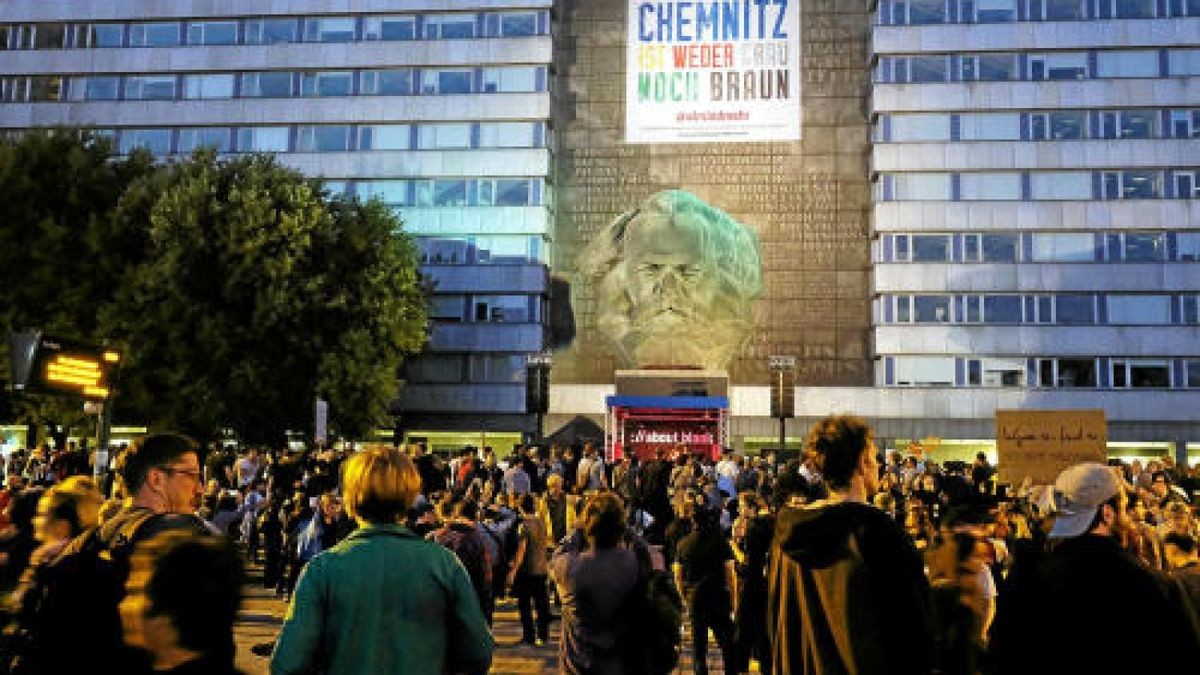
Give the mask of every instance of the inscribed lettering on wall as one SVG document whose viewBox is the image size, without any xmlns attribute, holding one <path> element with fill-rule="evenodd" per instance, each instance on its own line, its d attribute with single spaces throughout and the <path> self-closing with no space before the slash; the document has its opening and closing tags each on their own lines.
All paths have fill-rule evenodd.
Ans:
<svg viewBox="0 0 1200 675">
<path fill-rule="evenodd" d="M 665 143 L 778 141 L 800 140 L 801 33 L 799 0 L 666 0 L 655 2 L 628 0 L 625 141 L 631 143 Z"/>
<path fill-rule="evenodd" d="M 1105 462 L 1107 457 L 1107 434 L 1104 410 L 996 410 L 996 433 L 1000 481 L 1018 485 L 1028 476 L 1037 485 L 1052 485 L 1060 472 L 1071 465 L 1082 462 Z"/>
</svg>

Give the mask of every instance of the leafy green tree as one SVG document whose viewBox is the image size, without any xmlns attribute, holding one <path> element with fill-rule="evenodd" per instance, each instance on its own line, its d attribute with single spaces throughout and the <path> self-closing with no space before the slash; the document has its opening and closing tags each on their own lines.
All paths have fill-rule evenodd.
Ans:
<svg viewBox="0 0 1200 675">
<path fill-rule="evenodd" d="M 414 245 L 400 230 L 399 220 L 381 203 L 329 198 L 318 181 L 284 168 L 268 155 L 222 161 L 205 151 L 133 183 L 114 212 L 114 223 L 146 221 L 146 250 L 139 265 L 129 270 L 116 298 L 101 314 L 100 328 L 126 345 L 119 410 L 206 438 L 227 426 L 252 442 L 281 442 L 283 430 L 311 431 L 315 396 L 330 401 L 331 425 L 344 435 L 360 436 L 386 419 L 386 404 L 396 393 L 396 371 L 403 356 L 419 349 L 424 342 L 425 310 Z"/>
<path fill-rule="evenodd" d="M 49 129 L 24 134 L 18 139 L 0 142 L 0 242 L 0 329 L 6 334 L 0 342 L 0 372 L 7 372 L 7 331 L 34 327 L 59 337 L 97 343 L 104 337 L 98 330 L 97 314 L 112 298 L 127 269 L 139 262 L 145 248 L 141 241 L 145 229 L 140 223 L 114 220 L 113 215 L 127 185 L 153 175 L 156 169 L 149 155 L 141 152 L 124 159 L 113 159 L 108 139 L 82 129 Z M 29 397 L 7 402 L 4 419 L 19 417 L 39 424 L 51 420 L 70 428 L 89 423 L 78 400 L 55 398 Z"/>
</svg>

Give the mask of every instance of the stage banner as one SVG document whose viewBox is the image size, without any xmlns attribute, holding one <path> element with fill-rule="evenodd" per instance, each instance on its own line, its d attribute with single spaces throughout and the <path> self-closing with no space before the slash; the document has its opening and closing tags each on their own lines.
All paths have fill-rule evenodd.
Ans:
<svg viewBox="0 0 1200 675">
<path fill-rule="evenodd" d="M 625 139 L 627 143 L 688 143 L 793 141 L 801 138 L 801 25 L 799 0 L 666 0 L 655 2 L 629 0 L 627 27 L 627 58 L 625 114 Z"/>
<path fill-rule="evenodd" d="M 1027 476 L 1032 478 L 1035 485 L 1053 485 L 1058 474 L 1067 467 L 1080 462 L 1092 462 L 1105 463 L 1107 458 L 1107 436 L 1105 412 L 1101 410 L 1020 410 L 996 410 L 996 434 L 1000 481 L 1019 486 Z"/>
</svg>

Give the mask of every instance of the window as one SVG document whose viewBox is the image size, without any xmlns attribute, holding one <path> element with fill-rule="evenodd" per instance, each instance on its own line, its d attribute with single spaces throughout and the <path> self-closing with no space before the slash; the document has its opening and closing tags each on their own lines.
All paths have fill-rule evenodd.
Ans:
<svg viewBox="0 0 1200 675">
<path fill-rule="evenodd" d="M 455 70 L 428 70 L 422 71 L 422 92 L 429 94 L 460 94 L 471 93 L 473 89 L 472 85 L 473 75 L 470 69 L 457 69 Z"/>
<path fill-rule="evenodd" d="M 961 0 L 960 14 L 966 19 L 970 19 L 975 22 L 982 23 L 1013 22 L 1017 20 L 1017 0 Z M 973 5 L 974 11 L 972 18 L 971 11 Z"/>
<path fill-rule="evenodd" d="M 960 140 L 1017 140 L 1021 139 L 1020 124 L 1020 115 L 1016 113 L 976 113 L 962 115 L 960 119 Z"/>
<path fill-rule="evenodd" d="M 322 125 L 318 126 L 300 126 L 297 130 L 297 152 L 341 152 L 349 149 L 350 127 L 339 125 Z"/>
<path fill-rule="evenodd" d="M 942 82 L 947 81 L 947 60 L 945 56 L 938 55 L 936 56 L 916 56 L 908 57 L 910 81 L 915 83 Z"/>
<path fill-rule="evenodd" d="M 90 24 L 82 27 L 81 34 L 77 35 L 76 45 L 80 47 L 103 48 L 122 47 L 124 38 L 125 24 L 118 24 L 106 23 L 102 24 Z"/>
<path fill-rule="evenodd" d="M 171 129 L 125 129 L 120 132 L 118 146 L 120 154 L 129 154 L 138 148 L 144 148 L 156 156 L 166 155 L 170 152 L 171 138 Z"/>
<path fill-rule="evenodd" d="M 476 19 L 476 14 L 458 13 L 454 14 L 432 14 L 426 16 L 424 21 L 425 39 L 462 39 L 475 37 Z"/>
<path fill-rule="evenodd" d="M 1083 2 L 1086 0 L 1029 0 L 1029 14 L 1031 20 L 1057 21 L 1074 20 L 1084 19 Z"/>
<path fill-rule="evenodd" d="M 1200 387 L 1200 361 L 1194 360 L 1185 360 L 1186 386 L 1189 388 L 1195 388 Z"/>
<path fill-rule="evenodd" d="M 1005 81 L 1018 79 L 1017 59 L 1015 54 L 1009 53 L 1001 54 L 984 54 L 973 56 L 963 56 L 960 62 L 960 76 L 963 81 Z"/>
<path fill-rule="evenodd" d="M 1019 173 L 1013 172 L 977 172 L 975 173 L 962 173 L 960 179 L 960 196 L 963 201 L 1000 200 L 1021 200 L 1021 177 Z"/>
<path fill-rule="evenodd" d="M 1192 171 L 1178 171 L 1174 172 L 1173 177 L 1175 188 L 1175 197 L 1179 199 L 1200 199 L 1200 170 L 1194 170 Z"/>
<path fill-rule="evenodd" d="M 531 92 L 538 91 L 537 82 L 537 67 L 504 67 L 502 68 L 485 68 L 483 72 L 483 92 Z"/>
<path fill-rule="evenodd" d="M 209 75 L 189 75 L 184 77 L 184 98 L 189 99 L 217 99 L 232 98 L 234 91 L 234 74 L 211 74 Z"/>
<path fill-rule="evenodd" d="M 349 42 L 355 39 L 356 26 L 357 20 L 353 17 L 312 17 L 304 19 L 304 34 L 306 42 Z"/>
<path fill-rule="evenodd" d="M 195 21 L 187 23 L 188 43 L 194 45 L 232 45 L 237 43 L 237 35 L 238 25 L 237 21 Z"/>
<path fill-rule="evenodd" d="M 1170 126 L 1172 138 L 1200 138 L 1200 109 L 1195 109 L 1191 110 L 1174 110 L 1170 111 Z"/>
<path fill-rule="evenodd" d="M 541 147 L 537 141 L 539 136 L 538 132 L 542 131 L 540 122 L 500 122 L 496 123 L 480 123 L 480 147 L 495 148 Z"/>
<path fill-rule="evenodd" d="M 1181 232 L 1176 235 L 1177 239 L 1177 259 L 1180 261 L 1200 261 L 1200 233 L 1192 232 Z"/>
<path fill-rule="evenodd" d="M 289 97 L 293 95 L 293 80 L 292 73 L 287 71 L 246 72 L 242 75 L 241 90 L 241 97 L 253 97 L 276 98 Z"/>
<path fill-rule="evenodd" d="M 913 297 L 913 321 L 919 323 L 949 323 L 951 319 L 951 296 L 930 296 L 918 295 Z"/>
<path fill-rule="evenodd" d="M 496 179 L 495 184 L 495 193 L 494 206 L 526 206 L 533 203 L 531 195 L 532 181 L 528 179 Z"/>
<path fill-rule="evenodd" d="M 409 381 L 432 383 L 454 383 L 463 381 L 463 359 L 461 355 L 425 353 L 405 361 L 404 366 L 405 375 Z"/>
<path fill-rule="evenodd" d="M 475 382 L 506 383 L 520 383 L 525 381 L 525 356 L 520 354 L 504 355 L 472 354 L 470 358 L 470 381 Z"/>
<path fill-rule="evenodd" d="M 368 125 L 359 127 L 359 150 L 411 150 L 411 125 Z"/>
<path fill-rule="evenodd" d="M 171 75 L 128 76 L 125 78 L 124 97 L 129 100 L 174 100 L 176 92 L 176 76 Z"/>
<path fill-rule="evenodd" d="M 1169 388 L 1171 384 L 1170 363 L 1166 360 L 1144 359 L 1114 359 L 1111 363 L 1112 387 L 1117 388 Z"/>
<path fill-rule="evenodd" d="M 411 15 L 403 15 L 399 16 L 369 17 L 364 20 L 364 40 L 375 41 L 381 40 L 385 41 L 412 40 L 416 39 L 416 17 Z"/>
<path fill-rule="evenodd" d="M 361 72 L 361 93 L 372 95 L 409 95 L 413 93 L 412 80 L 412 70 L 407 68 L 366 71 Z"/>
<path fill-rule="evenodd" d="M 356 181 L 357 196 L 362 200 L 378 199 L 386 204 L 396 206 L 405 206 L 410 204 L 409 192 L 410 181 L 404 180 L 380 180 L 376 181 Z M 459 311 L 461 315 L 461 305 Z"/>
<path fill-rule="evenodd" d="M 945 0 L 898 0 L 893 2 L 893 23 L 903 25 L 920 25 L 945 23 L 948 18 Z"/>
<path fill-rule="evenodd" d="M 1055 111 L 1049 112 L 1032 113 L 1029 117 L 1030 129 L 1030 139 L 1035 140 L 1078 140 L 1086 137 L 1086 113 L 1082 111 Z"/>
<path fill-rule="evenodd" d="M 467 181 L 463 179 L 437 179 L 432 182 L 432 207 L 467 206 Z"/>
<path fill-rule="evenodd" d="M 890 116 L 890 124 L 891 142 L 948 141 L 951 139 L 951 120 L 949 115 L 943 114 L 901 114 Z"/>
<path fill-rule="evenodd" d="M 34 76 L 29 78 L 29 101 L 36 102 L 56 102 L 61 100 L 66 79 L 61 76 L 51 75 L 49 76 Z"/>
<path fill-rule="evenodd" d="M 160 23 L 135 23 L 130 25 L 130 47 L 152 47 L 175 46 L 180 44 L 180 25 L 173 22 L 162 22 Z"/>
<path fill-rule="evenodd" d="M 1130 232 L 1119 236 L 1123 243 L 1123 259 L 1127 262 L 1161 262 L 1166 260 L 1166 233 L 1134 233 Z"/>
<path fill-rule="evenodd" d="M 178 153 L 188 154 L 202 147 L 211 147 L 222 153 L 227 153 L 231 151 L 230 138 L 230 130 L 226 128 L 186 128 L 179 130 Z"/>
<path fill-rule="evenodd" d="M 1032 260 L 1036 262 L 1095 262 L 1095 241 L 1093 235 L 1089 233 L 1036 233 L 1033 238 Z"/>
<path fill-rule="evenodd" d="M 1128 110 L 1124 111 L 1107 111 L 1101 113 L 1101 131 L 1102 137 L 1112 139 L 1149 139 L 1155 137 L 1156 119 L 1158 115 L 1157 111 L 1149 110 Z"/>
<path fill-rule="evenodd" d="M 1095 0 L 1095 18 L 1108 19 L 1115 18 L 1128 19 L 1155 18 L 1155 0 Z"/>
<path fill-rule="evenodd" d="M 1130 51 L 1102 51 L 1097 54 L 1097 77 L 1106 78 L 1158 77 L 1159 73 L 1159 65 L 1158 52 L 1151 50 L 1142 50 Z"/>
<path fill-rule="evenodd" d="M 1043 387 L 1068 388 L 1094 388 L 1097 382 L 1096 377 L 1096 364 L 1094 359 L 1061 359 L 1039 359 L 1037 363 L 1038 375 L 1038 386 Z"/>
<path fill-rule="evenodd" d="M 238 151 L 243 152 L 288 152 L 289 128 L 285 126 L 274 126 L 272 127 L 246 127 L 238 129 Z"/>
<path fill-rule="evenodd" d="M 1029 79 L 1037 81 L 1042 80 L 1077 80 L 1084 79 L 1087 74 L 1087 52 L 1063 52 L 1061 53 L 1052 53 L 1030 54 L 1029 59 Z"/>
<path fill-rule="evenodd" d="M 438 149 L 466 149 L 471 147 L 471 124 L 462 124 L 436 124 L 420 125 L 419 130 L 419 149 L 425 150 Z"/>
<path fill-rule="evenodd" d="M 954 381 L 955 361 L 954 357 L 918 356 L 906 356 L 904 357 L 895 357 L 894 363 L 895 369 L 895 381 L 898 386 L 951 386 Z"/>
<path fill-rule="evenodd" d="M 1092 196 L 1092 185 L 1091 176 L 1088 172 L 1070 171 L 1031 172 L 1030 179 L 1032 200 L 1090 200 Z"/>
<path fill-rule="evenodd" d="M 264 45 L 299 42 L 297 19 L 291 18 L 265 18 L 247 20 L 245 27 L 245 43 L 253 45 Z"/>
<path fill-rule="evenodd" d="M 916 200 L 949 201 L 952 195 L 951 186 L 951 174 L 945 173 L 908 173 L 894 175 L 894 199 L 899 201 Z"/>
<path fill-rule="evenodd" d="M 465 240 L 454 238 L 437 238 L 421 237 L 417 243 L 422 263 L 445 264 L 470 264 L 475 262 L 474 247 Z M 438 310 L 440 315 L 431 314 L 430 316 L 444 321 L 462 321 L 464 317 L 465 298 L 458 298 L 444 310 Z M 445 300 L 434 295 L 430 301 L 436 304 L 439 299 Z M 434 307 L 431 311 L 438 309 Z"/>
<path fill-rule="evenodd" d="M 1096 322 L 1094 296 L 1081 294 L 1060 294 L 1055 297 L 1055 323 L 1069 325 L 1092 324 Z"/>
<path fill-rule="evenodd" d="M 33 45 L 34 49 L 60 49 L 66 46 L 67 27 L 63 24 L 45 23 L 43 24 L 37 24 L 31 28 L 34 32 Z"/>
<path fill-rule="evenodd" d="M 1161 193 L 1161 176 L 1159 172 L 1153 171 L 1123 171 L 1119 172 L 1102 172 L 1103 199 L 1141 199 L 1158 198 Z"/>
<path fill-rule="evenodd" d="M 465 298 L 461 296 L 433 295 L 429 297 L 429 308 L 428 317 L 439 320 L 462 321 L 465 302 Z"/>
<path fill-rule="evenodd" d="M 1168 62 L 1169 74 L 1173 76 L 1193 76 L 1200 75 L 1200 49 L 1189 49 L 1185 50 L 1177 49 L 1168 51 Z"/>
<path fill-rule="evenodd" d="M 318 72 L 306 72 L 302 74 L 301 85 L 301 95 L 306 96 L 326 97 L 331 96 L 350 96 L 353 89 L 353 71 L 320 71 Z"/>
<path fill-rule="evenodd" d="M 991 263 L 1009 263 L 1018 261 L 1017 251 L 1019 243 L 1017 234 L 969 234 L 964 236 L 964 256 L 967 261 L 979 261 Z"/>
<path fill-rule="evenodd" d="M 991 387 L 1024 387 L 1026 379 L 1026 370 L 1024 358 L 985 358 L 968 360 L 968 385 Z"/>
<path fill-rule="evenodd" d="M 912 235 L 912 262 L 948 262 L 950 258 L 950 237 L 946 235 Z"/>
<path fill-rule="evenodd" d="M 1022 322 L 1022 297 L 1017 295 L 985 295 L 983 299 L 983 321 L 990 324 L 1017 324 Z"/>
<path fill-rule="evenodd" d="M 507 37 L 523 37 L 534 36 L 538 34 L 538 15 L 534 12 L 506 12 L 499 15 L 499 21 L 500 35 Z"/>
<path fill-rule="evenodd" d="M 1171 324 L 1171 308 L 1172 298 L 1168 295 L 1111 295 L 1107 297 L 1108 323 L 1118 325 Z"/>
<path fill-rule="evenodd" d="M 474 315 L 476 321 L 494 321 L 517 323 L 523 323 L 538 320 L 530 315 L 529 296 L 521 295 L 489 295 L 473 297 Z"/>
<path fill-rule="evenodd" d="M 119 76 L 91 76 L 71 79 L 69 92 L 71 100 L 82 101 L 116 100 L 119 98 L 120 80 Z"/>
</svg>

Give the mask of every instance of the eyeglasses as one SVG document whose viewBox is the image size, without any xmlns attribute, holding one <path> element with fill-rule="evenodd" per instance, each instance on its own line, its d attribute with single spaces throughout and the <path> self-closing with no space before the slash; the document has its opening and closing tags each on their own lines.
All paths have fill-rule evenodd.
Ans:
<svg viewBox="0 0 1200 675">
<path fill-rule="evenodd" d="M 200 471 L 196 469 L 158 466 L 157 469 L 171 475 L 180 474 L 188 476 L 196 480 L 199 480 L 201 475 Z"/>
</svg>

